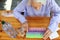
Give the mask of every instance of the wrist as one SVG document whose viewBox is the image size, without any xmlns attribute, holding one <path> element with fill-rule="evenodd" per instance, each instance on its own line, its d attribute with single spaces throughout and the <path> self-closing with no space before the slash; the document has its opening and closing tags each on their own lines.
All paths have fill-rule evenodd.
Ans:
<svg viewBox="0 0 60 40">
<path fill-rule="evenodd" d="M 26 21 L 23 23 L 21 24 L 28 24 L 28 22 Z"/>
</svg>

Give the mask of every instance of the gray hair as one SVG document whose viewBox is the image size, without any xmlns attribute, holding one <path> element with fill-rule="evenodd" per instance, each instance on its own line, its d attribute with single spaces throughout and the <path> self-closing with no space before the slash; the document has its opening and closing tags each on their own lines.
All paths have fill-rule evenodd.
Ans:
<svg viewBox="0 0 60 40">
<path fill-rule="evenodd" d="M 40 2 L 45 5 L 46 4 L 46 0 L 28 0 L 28 5 L 31 5 L 32 1 L 39 2 Z"/>
</svg>

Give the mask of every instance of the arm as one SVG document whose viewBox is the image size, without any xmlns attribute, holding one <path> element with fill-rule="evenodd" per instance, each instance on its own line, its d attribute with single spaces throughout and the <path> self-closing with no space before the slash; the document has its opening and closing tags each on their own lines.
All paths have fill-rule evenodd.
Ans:
<svg viewBox="0 0 60 40">
<path fill-rule="evenodd" d="M 55 0 L 51 0 L 51 4 L 50 2 L 51 6 L 51 10 L 54 14 L 52 18 L 51 19 L 49 27 L 48 27 L 51 31 L 52 32 L 58 31 L 57 30 L 60 19 L 60 7 L 56 4 Z"/>
<path fill-rule="evenodd" d="M 58 5 L 56 4 L 55 0 L 48 0 L 50 1 L 50 5 L 48 6 L 50 6 L 50 10 L 54 13 L 53 17 L 51 18 L 49 26 L 44 35 L 44 38 L 43 39 L 45 40 L 50 36 L 52 32 L 56 32 L 57 30 L 60 19 L 60 9 Z"/>
<path fill-rule="evenodd" d="M 22 24 L 28 20 L 25 19 L 26 13 L 25 7 L 26 5 L 26 0 L 22 0 L 24 1 L 20 1 L 22 2 L 18 5 L 17 6 L 13 11 L 14 17 L 18 19 Z M 21 12 L 24 12 L 24 15 L 21 14 Z"/>
<path fill-rule="evenodd" d="M 26 2 L 28 1 L 24 0 L 13 10 L 14 17 L 19 20 L 22 24 L 21 27 L 25 29 L 23 30 L 27 32 L 28 30 L 28 24 L 26 19 L 25 18 L 26 15 L 27 17 L 26 12 L 26 7 L 25 9 L 26 5 Z M 25 34 L 22 34 L 21 37 L 23 37 L 24 37 Z M 24 12 L 24 15 L 21 14 L 21 12 Z M 16 32 L 20 33 L 18 31 Z M 16 29 L 18 30 L 20 29 Z M 24 31 L 24 33 L 25 33 L 25 32 Z M 23 36 L 22 36 L 22 35 L 23 35 Z"/>
</svg>

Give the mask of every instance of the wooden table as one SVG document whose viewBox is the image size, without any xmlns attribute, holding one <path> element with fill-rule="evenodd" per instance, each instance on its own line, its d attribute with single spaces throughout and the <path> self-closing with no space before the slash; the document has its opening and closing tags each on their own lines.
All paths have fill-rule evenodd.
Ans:
<svg viewBox="0 0 60 40">
<path fill-rule="evenodd" d="M 48 17 L 26 17 L 26 18 L 28 21 L 29 27 L 42 27 L 47 28 L 49 24 L 50 20 L 50 18 Z M 21 25 L 21 24 L 17 19 L 13 17 L 8 17 L 10 18 L 6 17 L 0 15 L 0 21 L 1 20 L 3 20 L 10 23 L 15 29 L 19 28 Z M 0 26 L 1 27 L 0 30 L 0 40 L 44 40 L 42 39 L 32 39 L 22 38 L 18 36 L 17 38 L 10 38 L 3 30 L 1 33 L 2 27 L 1 23 Z M 60 37 L 57 38 L 53 40 L 60 40 Z M 1 14 L 2 11 L 0 11 L 0 14 Z M 60 34 L 60 31 L 57 32 Z M 47 40 L 49 40 L 48 38 Z M 60 25 L 59 24 L 59 26 L 60 26 Z"/>
</svg>

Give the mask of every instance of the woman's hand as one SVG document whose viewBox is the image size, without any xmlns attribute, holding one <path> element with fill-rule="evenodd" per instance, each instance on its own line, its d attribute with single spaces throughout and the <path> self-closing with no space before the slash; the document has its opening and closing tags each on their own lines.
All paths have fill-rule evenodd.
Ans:
<svg viewBox="0 0 60 40">
<path fill-rule="evenodd" d="M 47 29 L 44 35 L 43 39 L 46 40 L 50 35 L 52 33 L 51 30 Z"/>
<path fill-rule="evenodd" d="M 28 30 L 28 23 L 26 22 L 22 24 L 22 28 L 23 27 L 25 32 L 29 31 Z"/>
<path fill-rule="evenodd" d="M 28 33 L 28 23 L 26 22 L 22 24 L 20 28 L 17 29 L 18 35 L 18 36 L 23 37 L 25 37 L 26 33 L 27 31 Z"/>
</svg>

